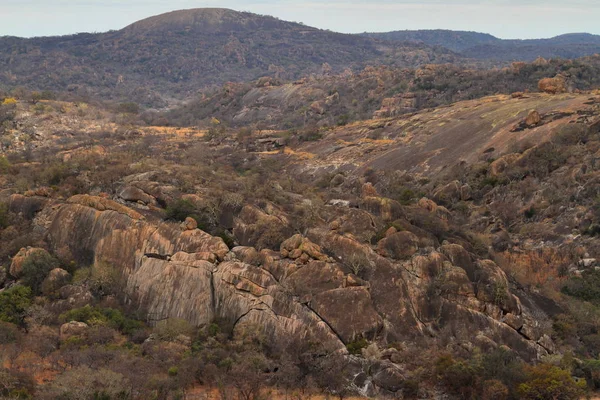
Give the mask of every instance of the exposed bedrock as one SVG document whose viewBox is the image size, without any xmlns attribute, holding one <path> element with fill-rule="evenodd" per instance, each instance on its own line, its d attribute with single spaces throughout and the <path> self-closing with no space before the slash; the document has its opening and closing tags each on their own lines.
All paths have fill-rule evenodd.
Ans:
<svg viewBox="0 0 600 400">
<path fill-rule="evenodd" d="M 127 300 L 146 313 L 149 322 L 170 318 L 183 318 L 198 326 L 216 319 L 229 321 L 236 330 L 248 325 L 259 326 L 266 335 L 274 339 L 294 335 L 321 343 L 326 349 L 345 351 L 345 345 L 363 337 L 384 344 L 408 340 L 423 335 L 435 338 L 442 330 L 450 330 L 457 341 L 484 344 L 488 347 L 507 345 L 516 350 L 525 358 L 532 359 L 547 353 L 551 347 L 528 310 L 511 292 L 504 272 L 491 260 L 479 260 L 458 244 L 444 244 L 438 247 L 422 247 L 425 242 L 411 233 L 390 234 L 382 252 L 352 237 L 327 229 L 309 229 L 307 236 L 295 235 L 283 243 L 279 251 L 240 246 L 230 250 L 222 240 L 197 229 L 187 229 L 177 224 L 147 219 L 131 209 L 110 200 L 85 196 L 71 198 L 66 203 L 48 205 L 37 218 L 46 222 L 48 241 L 56 254 L 69 254 L 81 264 L 108 263 L 122 270 Z M 402 240 L 389 241 L 403 235 Z"/>
</svg>

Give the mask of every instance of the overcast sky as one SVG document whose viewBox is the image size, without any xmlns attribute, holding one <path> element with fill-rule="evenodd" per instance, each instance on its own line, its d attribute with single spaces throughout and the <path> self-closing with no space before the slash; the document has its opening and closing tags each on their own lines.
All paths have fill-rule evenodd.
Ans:
<svg viewBox="0 0 600 400">
<path fill-rule="evenodd" d="M 179 0 L 126 0 L 0 0 L 0 34 L 27 37 L 66 34 L 81 32 L 99 32 L 121 28 L 142 18 L 178 9 L 206 7 L 223 7 L 276 16 L 282 19 L 304 23 L 316 27 L 347 33 L 385 31 L 411 29 L 433 29 L 437 28 L 486 32 L 502 38 L 535 38 L 548 37 L 571 32 L 588 32 L 600 35 L 600 0 L 420 0 L 335 0 L 329 1 L 307 0 L 227 0 L 223 1 Z"/>
</svg>

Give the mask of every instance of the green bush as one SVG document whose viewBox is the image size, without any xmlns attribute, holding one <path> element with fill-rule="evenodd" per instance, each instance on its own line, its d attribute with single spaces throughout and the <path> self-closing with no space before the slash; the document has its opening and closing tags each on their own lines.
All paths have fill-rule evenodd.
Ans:
<svg viewBox="0 0 600 400">
<path fill-rule="evenodd" d="M 530 366 L 526 367 L 526 381 L 518 386 L 518 390 L 520 398 L 526 400 L 578 400 L 584 396 L 586 387 L 586 380 L 577 381 L 571 376 L 570 372 L 549 364 L 541 364 L 536 366 Z"/>
<path fill-rule="evenodd" d="M 11 323 L 18 325 L 22 325 L 27 310 L 31 304 L 32 291 L 29 287 L 18 285 L 10 288 L 4 291 L 0 292 L 0 321 Z"/>
<path fill-rule="evenodd" d="M 0 174 L 4 174 L 8 172 L 11 166 L 11 165 L 7 158 L 3 156 L 0 156 Z"/>
<path fill-rule="evenodd" d="M 193 327 L 185 320 L 177 318 L 169 318 L 169 319 L 161 321 L 158 323 L 154 330 L 154 332 L 160 340 L 167 341 L 171 341 L 176 340 L 178 336 L 183 335 L 192 335 Z"/>
<path fill-rule="evenodd" d="M 193 203 L 187 200 L 179 199 L 173 203 L 169 204 L 166 209 L 166 218 L 164 219 L 178 221 L 184 222 L 187 217 L 191 217 L 197 220 L 197 221 L 202 219 L 197 216 L 198 211 Z"/>
<path fill-rule="evenodd" d="M 356 355 L 360 355 L 362 351 L 362 349 L 366 348 L 369 344 L 369 342 L 364 338 L 362 338 L 347 344 L 346 347 L 350 354 Z"/>
<path fill-rule="evenodd" d="M 30 287 L 35 294 L 40 293 L 42 283 L 50 271 L 59 267 L 59 263 L 57 259 L 53 257 L 48 253 L 40 250 L 41 251 L 35 251 L 30 254 L 23 263 L 22 270 L 22 283 L 25 285 Z"/>
<path fill-rule="evenodd" d="M 120 331 L 125 334 L 130 334 L 143 327 L 143 323 L 140 321 L 126 317 L 121 311 L 110 308 L 102 308 L 86 305 L 86 306 L 68 311 L 60 316 L 61 321 L 76 321 L 83 322 L 91 326 L 107 326 Z"/>
<path fill-rule="evenodd" d="M 590 271 L 584 271 L 581 277 L 571 277 L 564 287 L 562 288 L 562 292 L 567 295 L 586 301 L 592 302 L 596 304 L 600 304 L 600 271 L 592 270 Z"/>
</svg>

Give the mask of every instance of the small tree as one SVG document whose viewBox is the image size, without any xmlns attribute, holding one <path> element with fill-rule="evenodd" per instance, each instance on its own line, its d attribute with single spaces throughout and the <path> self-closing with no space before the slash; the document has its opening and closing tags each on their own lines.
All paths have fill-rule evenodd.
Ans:
<svg viewBox="0 0 600 400">
<path fill-rule="evenodd" d="M 22 270 L 22 283 L 25 285 L 30 287 L 35 294 L 40 292 L 42 283 L 47 276 L 49 272 L 59 266 L 59 261 L 45 251 L 39 250 L 31 253 L 23 263 Z"/>
<path fill-rule="evenodd" d="M 18 285 L 4 291 L 0 292 L 0 321 L 8 322 L 13 324 L 22 325 L 27 310 L 31 303 L 31 298 L 32 292 L 30 288 L 25 286 Z"/>
<path fill-rule="evenodd" d="M 570 372 L 549 364 L 539 364 L 541 365 L 527 367 L 526 372 L 527 380 L 518 387 L 520 398 L 527 400 L 576 400 L 581 398 L 585 394 L 586 384 L 585 380 L 575 381 L 571 375 Z"/>
</svg>

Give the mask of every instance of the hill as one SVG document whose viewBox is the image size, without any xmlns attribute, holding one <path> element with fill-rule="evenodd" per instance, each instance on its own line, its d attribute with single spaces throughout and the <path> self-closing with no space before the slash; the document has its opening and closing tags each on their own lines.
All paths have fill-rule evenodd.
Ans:
<svg viewBox="0 0 600 400">
<path fill-rule="evenodd" d="M 500 39 L 488 34 L 472 32 L 445 30 L 421 30 L 411 31 L 407 30 L 382 33 L 365 33 L 364 36 L 386 40 L 405 41 L 441 46 L 461 54 L 469 58 L 499 62 L 520 61 L 532 61 L 538 57 L 551 58 L 562 58 L 571 59 L 600 53 L 600 36 L 584 33 L 566 34 L 547 39 L 508 40 Z"/>
<path fill-rule="evenodd" d="M 147 113 L 142 116 L 148 123 L 166 123 L 177 126 L 209 126 L 213 117 L 232 126 L 257 126 L 270 129 L 292 129 L 342 125 L 355 121 L 371 118 L 375 115 L 384 117 L 410 113 L 420 110 L 449 104 L 462 100 L 475 99 L 490 95 L 520 92 L 537 92 L 540 79 L 554 76 L 559 72 L 565 79 L 566 89 L 572 91 L 589 90 L 600 86 L 600 56 L 593 56 L 575 60 L 538 60 L 532 63 L 516 63 L 511 68 L 495 69 L 472 69 L 450 64 L 440 65 L 430 65 L 415 69 L 405 69 L 385 67 L 369 67 L 359 72 L 317 76 L 292 82 L 273 79 L 226 85 L 219 89 L 206 92 L 183 105 L 160 114 Z"/>
<path fill-rule="evenodd" d="M 365 33 L 364 36 L 390 40 L 417 42 L 441 46 L 457 52 L 461 52 L 472 47 L 479 45 L 497 43 L 501 40 L 489 34 L 466 31 L 456 31 L 437 29 L 439 30 L 412 30 L 396 31 L 381 33 Z"/>
<path fill-rule="evenodd" d="M 121 30 L 104 33 L 27 39 L 11 37 L 0 37 L 0 85 L 5 88 L 23 86 L 36 90 L 72 91 L 84 98 L 89 96 L 134 101 L 144 105 L 159 107 L 166 105 L 171 98 L 183 99 L 210 85 L 220 85 L 229 81 L 249 81 L 264 76 L 292 79 L 325 71 L 340 72 L 347 68 L 361 69 L 370 64 L 384 64 L 402 67 L 411 67 L 431 63 L 456 62 L 460 57 L 445 49 L 433 49 L 427 45 L 410 43 L 384 43 L 375 39 L 326 31 L 266 16 L 223 9 L 192 9 L 173 12 L 139 21 Z"/>
</svg>

